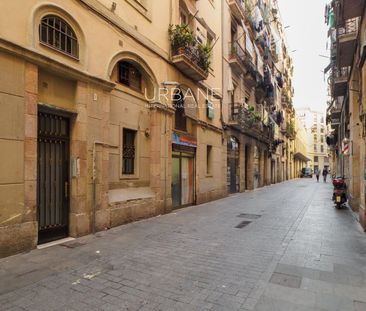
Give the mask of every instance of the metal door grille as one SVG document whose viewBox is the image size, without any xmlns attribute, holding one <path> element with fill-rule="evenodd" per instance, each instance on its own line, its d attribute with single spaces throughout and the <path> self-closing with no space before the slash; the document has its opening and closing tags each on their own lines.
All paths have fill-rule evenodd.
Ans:
<svg viewBox="0 0 366 311">
<path fill-rule="evenodd" d="M 66 236 L 68 233 L 68 212 L 69 170 L 68 166 L 69 152 L 69 119 L 65 117 L 45 112 L 39 112 L 38 117 L 38 194 L 37 198 L 38 204 L 39 242 L 45 242 Z"/>
</svg>

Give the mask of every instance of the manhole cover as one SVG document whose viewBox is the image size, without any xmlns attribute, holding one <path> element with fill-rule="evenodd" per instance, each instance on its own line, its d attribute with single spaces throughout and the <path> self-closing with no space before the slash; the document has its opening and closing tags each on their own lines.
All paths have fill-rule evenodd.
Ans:
<svg viewBox="0 0 366 311">
<path fill-rule="evenodd" d="M 354 301 L 354 310 L 357 311 L 366 311 L 366 302 L 358 301 Z"/>
<path fill-rule="evenodd" d="M 286 274 L 278 273 L 274 272 L 271 277 L 270 282 L 271 283 L 287 287 L 294 288 L 300 288 L 301 282 L 301 277 Z"/>
<path fill-rule="evenodd" d="M 246 213 L 242 213 L 240 214 L 236 217 L 242 218 L 253 219 L 257 219 L 261 217 L 263 215 L 253 214 Z"/>
<path fill-rule="evenodd" d="M 74 248 L 85 245 L 84 243 L 76 242 L 71 242 L 73 243 L 67 243 L 61 244 L 59 245 L 67 248 Z"/>
<path fill-rule="evenodd" d="M 252 222 L 250 221 L 242 221 L 242 222 L 238 224 L 235 228 L 239 228 L 239 229 L 243 228 Z"/>
</svg>

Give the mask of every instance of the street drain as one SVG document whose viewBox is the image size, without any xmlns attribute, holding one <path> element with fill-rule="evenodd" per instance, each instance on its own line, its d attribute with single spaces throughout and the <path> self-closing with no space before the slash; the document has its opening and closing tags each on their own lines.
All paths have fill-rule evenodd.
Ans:
<svg viewBox="0 0 366 311">
<path fill-rule="evenodd" d="M 242 218 L 253 219 L 257 219 L 261 217 L 263 215 L 253 214 L 246 213 L 242 213 L 240 214 L 236 217 Z"/>
<path fill-rule="evenodd" d="M 277 272 L 273 273 L 269 282 L 275 284 L 287 287 L 294 288 L 300 288 L 301 282 L 301 277 L 280 273 L 275 273 Z"/>
<path fill-rule="evenodd" d="M 241 229 L 245 227 L 246 226 L 252 222 L 250 221 L 242 221 L 242 222 L 238 224 L 235 228 L 237 228 Z"/>
</svg>

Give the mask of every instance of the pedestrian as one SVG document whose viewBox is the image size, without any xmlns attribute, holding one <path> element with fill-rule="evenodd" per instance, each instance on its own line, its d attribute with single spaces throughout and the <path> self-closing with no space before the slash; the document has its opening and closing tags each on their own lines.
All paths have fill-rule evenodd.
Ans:
<svg viewBox="0 0 366 311">
<path fill-rule="evenodd" d="M 326 183 L 328 172 L 328 171 L 325 167 L 323 170 L 322 176 L 323 174 L 323 179 L 324 183 Z"/>
<path fill-rule="evenodd" d="M 319 181 L 320 171 L 321 170 L 317 169 L 316 168 L 315 173 L 317 181 L 318 183 Z"/>
</svg>

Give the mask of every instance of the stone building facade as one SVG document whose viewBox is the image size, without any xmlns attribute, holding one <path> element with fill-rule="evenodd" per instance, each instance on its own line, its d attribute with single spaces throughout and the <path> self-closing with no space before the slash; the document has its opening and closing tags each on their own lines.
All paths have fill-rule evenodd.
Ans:
<svg viewBox="0 0 366 311">
<path fill-rule="evenodd" d="M 365 91 L 366 79 L 366 68 L 364 64 L 366 56 L 366 14 L 365 1 L 361 0 L 350 1 L 346 0 L 337 0 L 329 3 L 326 7 L 326 21 L 329 26 L 329 42 L 331 49 L 331 62 L 327 68 L 330 94 L 327 111 L 327 122 L 331 129 L 327 139 L 328 144 L 331 150 L 332 161 L 334 165 L 334 174 L 347 177 L 347 182 L 349 203 L 354 211 L 358 212 L 361 224 L 366 230 L 366 211 L 365 202 L 366 172 L 365 151 L 366 123 L 365 115 L 366 105 Z"/>
<path fill-rule="evenodd" d="M 268 50 L 268 42 L 280 43 L 285 48 L 284 40 L 276 41 L 269 33 L 270 26 L 266 25 L 267 43 L 256 44 L 253 23 L 246 18 L 244 1 L 202 1 L 186 0 L 174 1 L 120 0 L 115 2 L 107 0 L 48 1 L 30 0 L 25 2 L 6 1 L 0 2 L 0 110 L 0 199 L 0 257 L 31 249 L 42 243 L 69 236 L 77 237 L 137 220 L 169 212 L 176 208 L 215 200 L 233 192 L 256 188 L 293 177 L 290 172 L 294 134 L 279 130 L 285 119 L 290 122 L 294 112 L 291 103 L 291 63 L 286 53 L 274 54 L 278 46 Z M 246 26 L 253 51 L 249 66 L 245 57 L 235 61 L 229 55 L 238 50 L 229 48 L 232 22 L 235 18 L 238 28 Z M 230 97 L 233 103 L 243 103 L 243 99 L 252 106 L 250 127 L 229 116 Z M 284 97 L 279 84 L 289 87 L 289 97 Z M 278 120 L 273 120 L 286 106 L 287 112 Z M 281 36 L 281 24 L 275 21 L 276 32 Z M 232 89 L 228 81 L 238 86 L 236 90 Z"/>
<path fill-rule="evenodd" d="M 292 104 L 293 91 L 292 84 L 292 62 L 287 50 L 277 6 L 271 1 L 224 1 L 223 14 L 223 119 L 227 149 L 227 188 L 229 193 L 233 193 L 252 189 L 294 178 L 293 153 L 293 141 L 296 137 L 293 125 L 294 111 Z"/>
<path fill-rule="evenodd" d="M 322 171 L 323 169 L 332 170 L 330 166 L 330 155 L 328 152 L 328 147 L 326 142 L 326 138 L 328 134 L 328 131 L 326 123 L 325 113 L 312 110 L 309 108 L 297 108 L 298 117 L 304 126 L 306 130 L 307 136 L 307 149 L 309 160 L 310 158 L 309 166 L 314 172 L 318 170 Z"/>
</svg>

